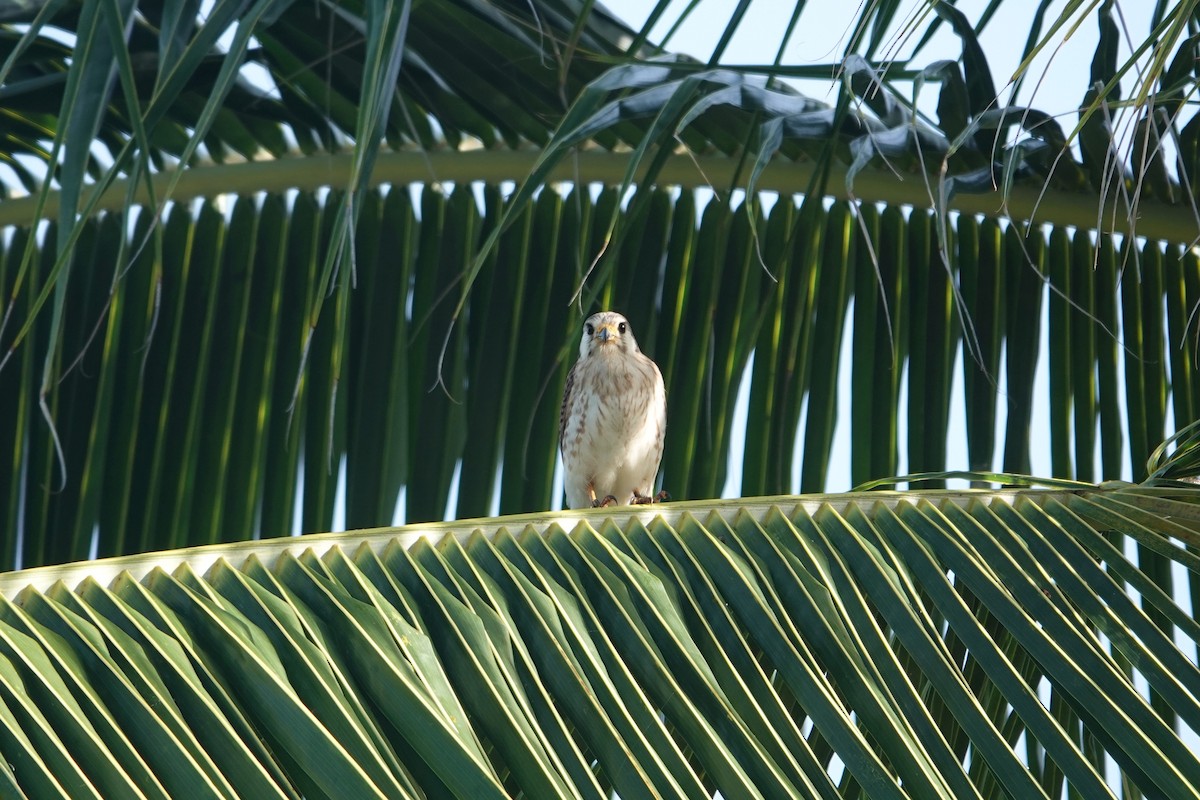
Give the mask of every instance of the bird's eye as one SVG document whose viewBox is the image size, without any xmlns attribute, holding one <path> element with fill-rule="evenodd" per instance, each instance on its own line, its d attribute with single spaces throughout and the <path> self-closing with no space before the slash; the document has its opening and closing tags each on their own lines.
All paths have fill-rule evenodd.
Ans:
<svg viewBox="0 0 1200 800">
<path fill-rule="evenodd" d="M 626 323 L 620 322 L 618 326 L 619 333 L 623 334 L 626 333 L 627 327 Z"/>
<path fill-rule="evenodd" d="M 594 335 L 594 326 L 589 323 L 585 325 L 585 331 L 588 336 Z"/>
</svg>

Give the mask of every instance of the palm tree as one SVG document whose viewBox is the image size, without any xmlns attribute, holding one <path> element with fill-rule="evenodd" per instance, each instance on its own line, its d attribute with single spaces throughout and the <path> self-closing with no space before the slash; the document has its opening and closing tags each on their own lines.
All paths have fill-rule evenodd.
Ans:
<svg viewBox="0 0 1200 800">
<path fill-rule="evenodd" d="M 0 259 L 0 453 L 11 453 L 0 511 L 0 564 L 23 567 L 197 545 L 211 548 L 15 573 L 0 580 L 0 740 L 7 794 L 283 796 L 758 796 L 1104 796 L 1192 797 L 1200 766 L 1177 730 L 1197 730 L 1196 573 L 1195 452 L 1197 255 L 1196 3 L 1158 4 L 1138 64 L 1118 62 L 1118 9 L 1109 1 L 1035 17 L 1024 53 L 1032 57 L 1086 18 L 1101 26 L 1089 87 L 1071 121 L 998 99 L 975 19 L 933 1 L 909 28 L 918 42 L 945 25 L 963 42 L 958 61 L 884 63 L 897 8 L 866 5 L 838 64 L 723 66 L 670 53 L 647 35 L 670 3 L 660 1 L 639 33 L 590 3 L 449 1 L 145 3 L 52 1 L 5 11 L 3 255 Z M 1034 448 L 1048 449 L 1056 482 L 1043 489 L 858 494 L 814 500 L 693 501 L 655 514 L 551 515 L 558 400 L 582 309 L 620 307 L 663 368 L 671 404 L 664 478 L 676 498 L 716 498 L 726 481 L 738 387 L 752 358 L 740 487 L 745 497 L 789 492 L 797 456 L 803 492 L 824 489 L 838 410 L 838 370 L 850 370 L 851 469 L 856 484 L 908 469 L 944 481 L 952 381 L 964 384 L 970 479 L 1017 484 Z M 401 491 L 408 521 L 441 520 L 456 484 L 455 517 L 534 512 L 532 516 L 302 541 L 244 541 L 332 527 L 342 473 L 347 528 L 389 525 Z M 1048 304 L 1049 441 L 1030 441 L 1042 305 Z M 831 74 L 842 76 L 833 106 L 801 96 L 785 78 Z M 940 83 L 935 120 L 907 102 L 916 84 Z M 1091 483 L 1119 476 L 1128 457 L 1138 484 Z M 1165 446 L 1168 406 L 1182 435 Z M 848 326 L 854 357 L 839 359 Z"/>
</svg>

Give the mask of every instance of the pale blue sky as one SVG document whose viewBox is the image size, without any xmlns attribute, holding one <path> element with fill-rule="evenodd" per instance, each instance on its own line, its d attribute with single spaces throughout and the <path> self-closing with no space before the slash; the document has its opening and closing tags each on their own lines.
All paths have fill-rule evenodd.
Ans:
<svg viewBox="0 0 1200 800">
<path fill-rule="evenodd" d="M 1052 114 L 1065 114 L 1076 107 L 1084 92 L 1097 37 L 1094 13 L 1074 18 L 1079 27 L 1056 49 L 1044 53 L 1033 63 L 1030 80 L 1017 99 Z M 849 28 L 859 12 L 859 3 L 809 0 L 785 52 L 784 64 L 835 63 L 842 57 Z M 752 4 L 721 61 L 743 64 L 770 63 L 774 58 L 795 4 L 781 0 L 759 0 Z M 1002 90 L 1017 67 L 1038 0 L 1008 0 L 988 24 L 980 38 L 998 89 Z M 707 61 L 737 4 L 737 0 L 702 0 L 667 46 Z M 908 57 L 932 18 L 925 0 L 907 0 L 898 16 L 899 22 L 881 53 L 901 59 Z M 931 42 L 913 59 L 913 67 L 923 67 L 941 58 L 957 59 L 962 49 L 958 40 L 944 24 Z M 632 27 L 639 30 L 655 3 L 648 0 L 604 0 L 603 4 Z M 1131 36 L 1139 40 L 1144 37 L 1153 3 L 1133 1 L 1116 6 Z M 689 3 L 684 0 L 675 0 L 653 31 L 655 41 L 666 33 Z M 973 22 L 980 18 L 987 0 L 959 0 L 955 5 Z M 801 90 L 817 99 L 834 99 L 829 83 L 809 82 Z M 1046 27 L 1060 13 L 1066 2 L 1053 3 L 1046 14 Z M 916 35 L 900 37 L 901 24 L 915 21 Z M 929 87 L 927 100 L 936 103 L 936 87 Z M 1074 118 L 1062 120 L 1070 127 Z M 1038 86 L 1036 77 L 1046 75 Z"/>
</svg>

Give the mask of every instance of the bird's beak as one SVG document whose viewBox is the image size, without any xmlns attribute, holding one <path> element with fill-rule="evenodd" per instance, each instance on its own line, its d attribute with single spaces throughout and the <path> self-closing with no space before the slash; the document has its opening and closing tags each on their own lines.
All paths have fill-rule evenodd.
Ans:
<svg viewBox="0 0 1200 800">
<path fill-rule="evenodd" d="M 596 332 L 595 337 L 603 344 L 608 342 L 610 338 L 615 339 L 618 335 L 615 330 L 614 326 L 606 324 L 599 327 Z"/>
</svg>

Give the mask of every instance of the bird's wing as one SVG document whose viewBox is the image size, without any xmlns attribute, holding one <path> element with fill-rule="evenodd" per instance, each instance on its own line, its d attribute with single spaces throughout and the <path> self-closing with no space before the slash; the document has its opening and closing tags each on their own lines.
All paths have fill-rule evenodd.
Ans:
<svg viewBox="0 0 1200 800">
<path fill-rule="evenodd" d="M 579 363 L 577 360 L 570 369 L 566 378 L 560 410 L 560 418 L 559 441 L 560 449 L 562 448 L 568 417 L 570 410 L 576 372 Z"/>
<path fill-rule="evenodd" d="M 656 409 L 658 430 L 659 434 L 657 445 L 657 460 L 661 462 L 665 442 L 666 414 L 666 393 L 665 384 L 660 370 L 656 363 L 651 360 L 651 364 L 654 382 L 658 391 L 661 395 L 661 401 Z"/>
</svg>

